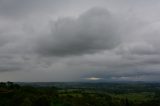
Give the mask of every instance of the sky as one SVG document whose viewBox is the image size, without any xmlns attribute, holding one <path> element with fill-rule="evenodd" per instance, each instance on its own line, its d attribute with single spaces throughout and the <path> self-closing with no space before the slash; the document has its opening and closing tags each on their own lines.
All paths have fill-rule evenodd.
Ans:
<svg viewBox="0 0 160 106">
<path fill-rule="evenodd" d="M 55 82 L 80 81 L 160 81 L 160 12 L 159 14 L 160 6 L 160 0 L 0 0 L 0 81 L 15 81 L 38 82 L 46 82 L 51 81 Z"/>
</svg>

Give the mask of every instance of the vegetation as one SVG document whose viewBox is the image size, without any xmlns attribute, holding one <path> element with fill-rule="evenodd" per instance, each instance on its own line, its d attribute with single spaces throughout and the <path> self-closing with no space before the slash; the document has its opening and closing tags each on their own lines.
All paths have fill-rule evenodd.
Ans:
<svg viewBox="0 0 160 106">
<path fill-rule="evenodd" d="M 148 84 L 142 83 L 138 84 L 118 83 L 54 83 L 50 84 L 50 83 L 44 85 L 44 83 L 28 83 L 30 84 L 20 83 L 18 84 L 10 82 L 1 82 L 0 85 L 0 106 L 160 106 L 160 93 L 159 84 L 151 84 L 153 83 Z"/>
</svg>

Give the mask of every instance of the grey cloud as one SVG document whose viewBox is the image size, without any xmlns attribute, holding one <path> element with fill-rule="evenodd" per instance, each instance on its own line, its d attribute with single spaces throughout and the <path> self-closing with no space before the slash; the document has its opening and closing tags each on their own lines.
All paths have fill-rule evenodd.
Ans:
<svg viewBox="0 0 160 106">
<path fill-rule="evenodd" d="M 79 55 L 91 53 L 95 53 L 106 49 L 112 49 L 117 46 L 120 42 L 120 36 L 116 30 L 117 30 L 116 24 L 115 21 L 116 21 L 114 15 L 110 14 L 110 12 L 104 9 L 100 8 L 94 8 L 90 10 L 89 10 L 81 15 L 76 19 L 68 18 L 64 18 L 60 19 L 55 22 L 52 23 L 52 31 L 48 38 L 42 38 L 38 43 L 37 52 L 46 55 L 60 56 L 71 55 Z M 45 34 L 44 37 L 46 36 Z"/>
<path fill-rule="evenodd" d="M 2 58 L 1 59 L 0 65 L 1 63 L 0 68 L 0 72 L 6 72 L 19 71 L 25 68 L 22 67 L 25 65 L 20 62 L 16 62 L 14 61 L 9 57 L 10 58 L 6 57 L 4 57 Z M 3 61 L 2 62 L 2 60 L 3 60 Z"/>
<path fill-rule="evenodd" d="M 142 42 L 136 42 L 124 44 L 118 45 L 120 46 L 116 48 L 115 51 L 117 54 L 128 55 L 155 55 L 160 54 L 159 50 L 152 44 L 151 43 L 140 41 Z"/>
<path fill-rule="evenodd" d="M 14 38 L 8 35 L 7 31 L 3 29 L 0 29 L 0 47 L 4 46 L 6 44 L 14 41 Z"/>
<path fill-rule="evenodd" d="M 69 1 L 67 2 L 65 1 L 61 2 L 58 0 L 44 0 L 46 1 L 42 0 L 1 0 L 0 3 L 0 16 L 4 18 L 11 19 L 22 19 L 28 17 L 30 17 L 30 15 L 37 14 L 42 12 L 44 15 L 45 11 L 47 14 L 48 12 L 53 13 L 53 12 L 55 13 L 61 8 L 57 5 L 65 6 L 63 5 L 68 5 Z"/>
<path fill-rule="evenodd" d="M 0 80 L 25 81 L 80 81 L 84 78 L 95 77 L 101 78 L 106 81 L 125 80 L 151 80 L 160 81 L 160 41 L 160 34 L 159 30 L 160 26 L 159 21 L 159 1 L 149 1 L 143 0 L 139 1 L 127 0 L 122 1 L 102 0 L 83 0 L 79 1 L 71 0 L 64 1 L 56 0 L 0 0 L 0 73 Z M 97 6 L 99 8 L 92 8 Z"/>
<path fill-rule="evenodd" d="M 19 67 L 18 64 L 14 66 L 9 66 L 11 65 L 7 66 L 9 65 L 0 66 L 0 72 L 5 72 L 18 71 L 23 69 Z"/>
</svg>

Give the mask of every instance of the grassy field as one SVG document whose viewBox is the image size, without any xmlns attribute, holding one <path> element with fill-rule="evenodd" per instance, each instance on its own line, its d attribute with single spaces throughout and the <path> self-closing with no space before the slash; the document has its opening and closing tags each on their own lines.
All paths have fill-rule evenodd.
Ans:
<svg viewBox="0 0 160 106">
<path fill-rule="evenodd" d="M 122 98 L 124 99 L 127 98 L 132 101 L 135 102 L 142 102 L 146 101 L 151 100 L 154 98 L 155 94 L 156 93 L 150 92 L 143 92 L 139 93 L 133 93 L 119 94 L 110 94 L 113 96 L 111 97 L 123 99 Z"/>
</svg>

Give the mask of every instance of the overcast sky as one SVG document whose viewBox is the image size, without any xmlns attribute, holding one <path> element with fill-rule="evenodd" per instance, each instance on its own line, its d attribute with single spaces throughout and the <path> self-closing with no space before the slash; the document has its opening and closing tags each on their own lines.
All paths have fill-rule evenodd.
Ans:
<svg viewBox="0 0 160 106">
<path fill-rule="evenodd" d="M 0 0 L 0 81 L 90 81 L 88 80 L 97 81 L 95 80 L 104 81 L 160 81 L 160 0 Z"/>
</svg>

